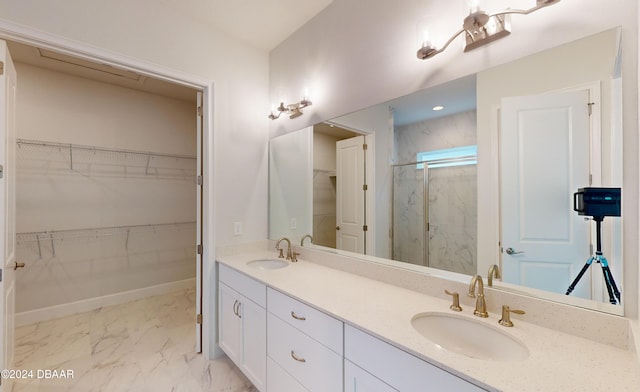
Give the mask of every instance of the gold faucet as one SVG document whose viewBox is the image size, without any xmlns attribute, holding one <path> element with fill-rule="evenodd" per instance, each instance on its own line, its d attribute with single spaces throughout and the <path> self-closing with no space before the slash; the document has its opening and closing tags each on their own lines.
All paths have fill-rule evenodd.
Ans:
<svg viewBox="0 0 640 392">
<path fill-rule="evenodd" d="M 478 287 L 477 292 L 476 307 L 473 314 L 479 317 L 487 318 L 488 316 L 484 292 L 484 286 L 482 278 L 480 275 L 475 275 L 470 282 L 468 295 L 469 297 L 476 298 L 475 290 L 476 286 Z"/>
<path fill-rule="evenodd" d="M 495 264 L 490 266 L 488 273 L 488 281 L 487 285 L 490 287 L 494 286 L 493 285 L 493 280 L 494 276 L 497 279 L 502 279 L 501 273 L 499 267 Z"/>
<path fill-rule="evenodd" d="M 275 248 L 277 250 L 279 250 L 279 258 L 284 258 L 283 250 L 279 248 L 279 246 L 282 241 L 286 241 L 287 243 L 287 249 L 286 260 L 292 260 L 292 256 L 291 243 L 289 239 L 285 237 L 284 237 L 277 241 Z"/>
<path fill-rule="evenodd" d="M 502 316 L 500 320 L 499 319 L 499 324 L 504 326 L 507 327 L 513 327 L 513 323 L 510 319 L 510 314 L 512 313 L 521 314 L 525 314 L 525 312 L 521 310 L 512 309 L 507 305 L 503 305 L 502 308 Z"/>
<path fill-rule="evenodd" d="M 313 243 L 313 239 L 311 235 L 309 234 L 305 234 L 307 235 L 303 236 L 300 242 L 300 246 L 304 246 L 304 240 L 307 238 L 309 238 L 311 244 Z"/>
</svg>

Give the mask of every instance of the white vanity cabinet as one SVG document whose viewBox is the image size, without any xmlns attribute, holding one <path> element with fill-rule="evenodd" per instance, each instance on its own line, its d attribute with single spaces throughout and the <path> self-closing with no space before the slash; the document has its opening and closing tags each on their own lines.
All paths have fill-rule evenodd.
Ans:
<svg viewBox="0 0 640 392">
<path fill-rule="evenodd" d="M 266 392 L 266 286 L 222 264 L 219 264 L 219 290 L 218 305 L 219 327 L 219 345 L 228 356 L 242 371 L 258 390 Z"/>
<path fill-rule="evenodd" d="M 344 367 L 344 392 L 398 392 L 398 391 L 381 380 L 375 377 L 345 358 Z"/>
<path fill-rule="evenodd" d="M 432 392 L 452 391 L 459 392 L 477 392 L 485 390 L 376 338 L 352 326 L 346 325 L 344 333 L 345 376 L 345 392 L 389 392 L 397 390 L 404 392 Z"/>
<path fill-rule="evenodd" d="M 267 341 L 269 366 L 267 376 L 269 392 L 338 392 L 343 390 L 343 323 L 278 291 L 268 288 L 267 293 Z"/>
</svg>

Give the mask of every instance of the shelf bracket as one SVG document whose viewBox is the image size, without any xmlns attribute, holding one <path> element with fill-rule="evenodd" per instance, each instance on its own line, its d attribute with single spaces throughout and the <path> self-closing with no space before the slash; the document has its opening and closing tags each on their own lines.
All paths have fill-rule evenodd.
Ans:
<svg viewBox="0 0 640 392">
<path fill-rule="evenodd" d="M 42 259 L 42 253 L 40 239 L 40 237 L 37 233 L 36 235 L 36 239 L 38 248 L 39 258 L 40 259 Z"/>
<path fill-rule="evenodd" d="M 50 238 L 52 250 L 52 254 L 54 258 L 56 257 L 54 241 L 53 237 L 53 233 L 50 233 Z"/>
<path fill-rule="evenodd" d="M 150 153 L 147 157 L 147 159 L 145 171 L 145 175 L 148 175 L 148 173 L 150 162 L 151 156 Z"/>
<path fill-rule="evenodd" d="M 130 229 L 127 229 L 126 233 L 125 250 L 126 251 L 128 251 L 128 245 L 129 241 Z"/>
</svg>

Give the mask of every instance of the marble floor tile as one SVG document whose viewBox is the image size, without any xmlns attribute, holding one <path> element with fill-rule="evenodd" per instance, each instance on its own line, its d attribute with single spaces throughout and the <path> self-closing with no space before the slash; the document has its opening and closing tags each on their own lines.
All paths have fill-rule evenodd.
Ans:
<svg viewBox="0 0 640 392">
<path fill-rule="evenodd" d="M 208 361 L 194 351 L 195 341 L 194 315 L 195 303 L 195 290 L 189 289 L 104 308 L 88 312 L 20 327 L 16 331 L 15 369 L 33 370 L 34 374 L 39 370 L 73 369 L 73 379 L 48 379 L 35 377 L 14 381 L 12 392 L 109 392 L 132 391 L 139 392 L 156 391 L 179 392 L 258 392 L 227 357 Z"/>
</svg>

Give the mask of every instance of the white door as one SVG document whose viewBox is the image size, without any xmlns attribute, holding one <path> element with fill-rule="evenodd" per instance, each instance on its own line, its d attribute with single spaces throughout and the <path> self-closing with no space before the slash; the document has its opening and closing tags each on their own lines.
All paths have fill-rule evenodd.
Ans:
<svg viewBox="0 0 640 392">
<path fill-rule="evenodd" d="M 590 159 L 589 152 L 590 129 L 587 90 L 534 96 L 504 98 L 501 103 L 500 152 L 501 160 L 501 237 L 503 280 L 507 282 L 564 294 L 571 283 L 590 256 L 590 223 L 573 211 L 573 194 L 578 188 L 589 186 Z M 586 273 L 572 295 L 590 298 L 590 276 Z"/>
<path fill-rule="evenodd" d="M 15 175 L 15 110 L 16 88 L 16 73 L 5 41 L 0 41 L 0 60 L 2 67 L 0 78 L 0 162 L 2 173 L 0 180 L 0 216 L 2 220 L 0 227 L 0 254 L 3 258 L 0 283 L 0 291 L 2 295 L 2 301 L 0 301 L 0 341 L 0 369 L 12 368 L 13 362 L 14 340 L 15 269 Z M 3 379 L 0 390 L 10 391 L 12 386 Z"/>
<path fill-rule="evenodd" d="M 365 249 L 365 193 L 364 189 L 365 179 L 365 152 L 364 148 L 365 142 L 365 136 L 358 136 L 353 138 L 337 141 L 336 146 L 336 239 L 336 248 L 338 249 L 365 254 Z"/>
<path fill-rule="evenodd" d="M 203 174 L 202 153 L 203 149 L 202 136 L 202 127 L 204 115 L 203 96 L 202 92 L 197 92 L 197 109 L 196 113 L 197 133 L 197 150 L 196 193 L 197 197 L 196 208 L 196 246 L 197 250 L 196 255 L 196 352 L 202 353 L 202 331 L 203 309 L 202 302 L 203 294 L 203 276 L 202 272 L 203 268 L 202 233 L 202 218 L 203 188 L 202 184 L 203 178 Z"/>
</svg>

